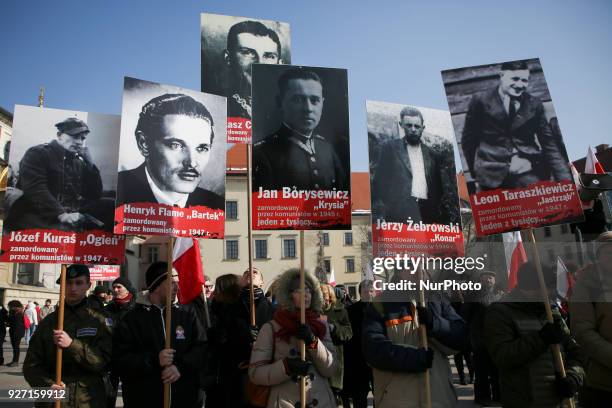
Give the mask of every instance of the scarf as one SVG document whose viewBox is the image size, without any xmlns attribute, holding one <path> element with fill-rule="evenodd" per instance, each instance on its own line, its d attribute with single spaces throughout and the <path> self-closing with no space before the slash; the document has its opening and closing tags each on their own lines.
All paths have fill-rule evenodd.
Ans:
<svg viewBox="0 0 612 408">
<path fill-rule="evenodd" d="M 250 288 L 251 287 L 247 286 L 243 288 L 242 287 L 241 293 L 240 295 L 242 300 L 247 302 L 247 304 L 250 300 Z M 261 299 L 265 297 L 264 293 L 262 289 L 257 287 L 254 287 L 254 299 L 256 303 Z"/>
<path fill-rule="evenodd" d="M 282 328 L 277 332 L 276 336 L 288 343 L 291 336 L 295 336 L 297 329 L 300 324 L 300 310 L 290 311 L 286 309 L 279 308 L 274 314 L 273 318 Z M 326 326 L 320 319 L 320 314 L 311 310 L 306 310 L 306 324 L 310 327 L 316 337 L 317 336 L 320 340 L 324 338 L 326 331 Z"/>
<path fill-rule="evenodd" d="M 115 298 L 114 301 L 116 304 L 122 307 L 129 303 L 132 299 L 133 297 L 132 293 L 128 292 L 128 294 L 123 298 Z"/>
</svg>

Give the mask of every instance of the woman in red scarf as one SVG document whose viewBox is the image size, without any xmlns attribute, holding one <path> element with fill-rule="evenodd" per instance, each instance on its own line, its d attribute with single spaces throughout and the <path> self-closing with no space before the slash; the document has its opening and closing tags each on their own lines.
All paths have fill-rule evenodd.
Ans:
<svg viewBox="0 0 612 408">
<path fill-rule="evenodd" d="M 315 278 L 307 272 L 305 276 L 305 288 L 306 324 L 300 324 L 300 304 L 299 269 L 290 269 L 278 278 L 275 294 L 278 308 L 272 321 L 262 326 L 252 351 L 249 372 L 252 383 L 271 387 L 267 407 L 294 408 L 300 397 L 300 376 L 306 376 L 306 406 L 316 406 L 321 408 L 336 407 L 335 400 L 328 381 L 338 370 L 339 366 L 327 323 L 321 319 L 322 297 L 319 285 Z M 299 339 L 306 343 L 306 361 L 301 361 L 299 355 Z"/>
</svg>

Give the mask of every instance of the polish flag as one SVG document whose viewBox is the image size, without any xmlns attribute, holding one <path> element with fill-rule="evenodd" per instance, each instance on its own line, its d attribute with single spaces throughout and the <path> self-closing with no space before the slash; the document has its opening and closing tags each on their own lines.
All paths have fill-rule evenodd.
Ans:
<svg viewBox="0 0 612 408">
<path fill-rule="evenodd" d="M 202 293 L 202 285 L 205 283 L 204 278 L 203 269 L 201 261 L 200 250 L 197 238 L 185 238 L 177 237 L 173 249 L 173 268 L 178 272 L 179 282 L 178 299 L 180 304 L 186 304 L 191 302 Z"/>
<path fill-rule="evenodd" d="M 508 280 L 508 290 L 512 290 L 517 285 L 518 279 L 518 271 L 521 265 L 527 262 L 527 256 L 522 241 L 520 231 L 515 231 L 502 234 L 503 238 L 505 258 L 506 260 Z"/>
<path fill-rule="evenodd" d="M 568 300 L 574 285 L 574 279 L 570 273 L 560 257 L 557 257 L 557 273 L 556 271 L 557 280 L 556 287 L 557 291 L 557 295 L 563 300 Z"/>
<path fill-rule="evenodd" d="M 586 158 L 585 169 L 584 173 L 589 174 L 604 174 L 606 173 L 601 164 L 598 160 L 590 145 L 589 145 L 588 152 Z"/>
<path fill-rule="evenodd" d="M 578 194 L 580 194 L 583 188 L 582 181 L 581 182 L 580 176 L 577 170 L 572 162 L 569 163 L 572 175 Z M 587 201 L 581 200 L 581 204 L 583 209 L 590 209 L 594 206 L 594 201 Z"/>
<path fill-rule="evenodd" d="M 337 283 L 335 277 L 334 269 L 332 268 L 331 270 L 330 277 L 328 281 L 329 285 L 332 285 L 330 286 L 335 287 Z"/>
</svg>

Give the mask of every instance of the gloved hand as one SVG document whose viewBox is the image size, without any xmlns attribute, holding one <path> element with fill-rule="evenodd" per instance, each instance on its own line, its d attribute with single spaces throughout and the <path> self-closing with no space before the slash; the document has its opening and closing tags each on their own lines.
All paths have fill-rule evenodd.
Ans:
<svg viewBox="0 0 612 408">
<path fill-rule="evenodd" d="M 417 311 L 418 315 L 419 323 L 425 325 L 428 330 L 432 330 L 433 328 L 434 317 L 433 314 L 430 309 L 421 306 L 417 306 Z"/>
<path fill-rule="evenodd" d="M 256 326 L 250 326 L 249 331 L 250 329 L 250 334 L 253 342 L 255 342 L 257 339 L 258 334 L 259 330 L 260 329 Z"/>
<path fill-rule="evenodd" d="M 548 345 L 561 343 L 562 340 L 565 334 L 560 320 L 555 320 L 554 323 L 547 322 L 540 330 L 538 334 L 541 339 Z"/>
<path fill-rule="evenodd" d="M 299 339 L 304 341 L 306 345 L 310 345 L 316 341 L 316 337 L 309 326 L 305 324 L 300 324 L 296 332 L 296 337 Z"/>
<path fill-rule="evenodd" d="M 312 362 L 308 360 L 302 361 L 299 357 L 291 358 L 286 357 L 283 361 L 285 371 L 288 375 L 292 377 L 297 376 L 306 376 L 309 370 L 312 365 Z"/>
<path fill-rule="evenodd" d="M 557 373 L 555 381 L 555 386 L 557 391 L 557 395 L 562 398 L 572 398 L 578 390 L 579 385 L 576 381 L 573 376 L 569 375 L 564 378 L 560 377 Z"/>
</svg>

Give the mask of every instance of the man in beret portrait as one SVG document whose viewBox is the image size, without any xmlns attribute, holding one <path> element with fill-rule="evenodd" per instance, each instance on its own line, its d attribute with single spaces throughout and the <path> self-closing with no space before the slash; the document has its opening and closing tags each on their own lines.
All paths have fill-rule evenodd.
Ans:
<svg viewBox="0 0 612 408">
<path fill-rule="evenodd" d="M 224 200 L 222 196 L 198 186 L 204 174 L 205 169 L 209 161 L 214 138 L 214 124 L 212 116 L 205 106 L 191 97 L 183 94 L 165 94 L 152 99 L 143 106 L 136 126 L 135 135 L 138 148 L 145 161 L 141 165 L 133 169 L 119 172 L 118 181 L 117 206 L 128 203 L 157 203 L 184 208 L 197 205 L 215 209 L 224 209 Z"/>
<path fill-rule="evenodd" d="M 499 81 L 491 88 L 473 96 L 469 103 L 461 139 L 463 154 L 472 175 L 481 191 L 502 188 L 522 188 L 539 181 L 551 179 L 555 181 L 572 180 L 567 158 L 560 148 L 545 115 L 543 103 L 539 98 L 528 92 L 530 77 L 530 70 L 526 61 L 521 60 L 503 63 L 500 68 Z"/>
<path fill-rule="evenodd" d="M 91 285 L 89 268 L 84 265 L 73 264 L 66 268 L 66 276 L 63 329 L 58 331 L 59 310 L 55 310 L 42 320 L 31 340 L 23 366 L 23 376 L 31 387 L 40 387 L 66 391 L 66 399 L 61 405 L 65 407 L 107 408 L 107 391 L 105 386 L 107 374 L 111 364 L 112 348 L 112 336 L 110 322 L 102 312 L 87 299 L 86 294 Z M 62 371 L 62 384 L 56 384 L 56 355 L 58 347 L 63 350 Z M 48 406 L 43 403 L 37 403 L 36 406 Z"/>
<path fill-rule="evenodd" d="M 19 164 L 19 172 L 15 192 L 22 195 L 17 197 L 7 212 L 4 227 L 8 231 L 37 228 L 70 231 L 79 231 L 89 229 L 102 229 L 111 231 L 113 224 L 113 198 L 103 198 L 103 186 L 99 170 L 94 163 L 85 142 L 91 130 L 85 122 L 75 117 L 69 117 L 55 125 L 57 131 L 55 140 L 31 147 L 25 153 Z"/>
<path fill-rule="evenodd" d="M 294 186 L 298 189 L 317 190 L 347 190 L 349 185 L 346 171 L 333 146 L 324 136 L 317 134 L 316 130 L 322 117 L 324 106 L 324 88 L 323 81 L 317 73 L 308 69 L 294 68 L 283 72 L 278 80 L 279 93 L 277 100 L 282 119 L 282 125 L 276 132 L 255 144 L 253 150 L 253 185 L 255 190 L 260 187 L 271 190 L 279 190 L 284 186 Z"/>
</svg>

